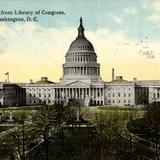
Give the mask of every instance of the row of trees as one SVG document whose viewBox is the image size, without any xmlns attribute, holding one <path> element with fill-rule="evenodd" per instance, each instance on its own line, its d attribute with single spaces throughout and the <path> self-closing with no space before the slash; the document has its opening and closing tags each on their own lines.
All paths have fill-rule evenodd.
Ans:
<svg viewBox="0 0 160 160">
<path fill-rule="evenodd" d="M 8 152 L 11 160 L 14 159 L 26 160 L 26 155 L 32 155 L 29 159 L 33 159 L 33 154 L 29 154 L 38 148 L 42 153 L 34 154 L 39 159 L 43 159 L 48 160 L 53 159 L 57 156 L 55 152 L 59 152 L 58 156 L 67 160 L 67 155 L 70 155 L 69 159 L 84 160 L 82 159 L 88 160 L 120 159 L 122 155 L 119 151 L 121 151 L 123 141 L 120 136 L 123 130 L 123 127 L 127 121 L 129 121 L 131 117 L 131 111 L 118 111 L 120 110 L 112 111 L 95 111 L 91 109 L 86 108 L 82 108 L 82 104 L 78 101 L 71 101 L 68 107 L 53 105 L 55 106 L 43 106 L 33 115 L 33 119 L 31 123 L 26 122 L 26 114 L 22 112 L 19 116 L 19 120 L 18 124 L 12 131 L 9 135 L 2 140 L 0 150 L 3 150 L 3 153 Z M 90 125 L 83 127 L 76 127 L 80 129 L 78 129 L 77 133 L 69 132 L 71 129 L 69 124 L 76 120 L 77 108 L 84 120 L 90 121 Z M 57 139 L 60 139 L 61 142 L 56 143 Z M 55 144 L 54 149 L 51 148 L 52 144 Z M 85 130 L 85 134 L 82 133 L 82 130 Z M 43 151 L 41 147 L 38 146 L 43 146 Z M 43 158 L 37 156 L 43 156 Z M 55 135 L 55 139 L 53 138 Z"/>
<path fill-rule="evenodd" d="M 118 110 L 104 111 L 95 112 L 94 110 L 89 110 L 87 113 L 85 110 L 84 115 L 84 117 L 87 117 L 95 129 L 95 134 L 94 136 L 96 140 L 95 143 L 95 147 L 94 145 L 95 153 L 93 154 L 97 155 L 95 159 L 97 160 L 114 159 L 119 159 L 124 158 L 122 153 L 120 153 L 121 149 L 123 150 L 122 145 L 123 147 L 123 140 L 121 137 L 121 135 L 124 129 L 125 124 L 130 120 L 131 115 L 132 113 L 132 116 L 138 116 L 133 113 L 134 112 L 131 113 L 131 111 L 122 111 Z M 129 150 L 129 146 L 128 144 L 128 148 Z"/>
<path fill-rule="evenodd" d="M 43 143 L 45 150 L 45 160 L 49 160 L 48 152 L 49 138 L 54 134 L 60 131 L 64 124 L 64 122 L 66 122 L 74 118 L 72 117 L 75 116 L 75 109 L 69 106 L 64 108 L 65 107 L 55 105 L 53 106 L 49 106 L 45 105 L 40 108 L 39 109 L 34 115 L 33 113 L 32 122 L 27 121 L 27 116 L 25 110 L 24 112 L 20 112 L 18 116 L 18 123 L 10 131 L 7 135 L 0 139 L 1 143 L 0 152 L 1 153 L 5 154 L 0 156 L 5 158 L 7 154 L 11 160 L 13 159 L 24 160 L 26 159 L 27 152 L 28 153 L 34 148 Z"/>
<path fill-rule="evenodd" d="M 159 160 L 160 158 L 159 159 L 160 147 L 159 149 L 160 143 L 160 103 L 158 102 L 151 104 L 148 106 L 148 109 L 144 117 L 144 126 L 146 129 L 150 138 L 156 145 L 156 159 Z"/>
<path fill-rule="evenodd" d="M 143 118 L 132 120 L 128 123 L 128 127 L 129 131 L 135 134 L 144 139 L 144 141 L 143 142 L 139 142 L 141 143 L 145 146 L 149 148 L 149 147 L 154 150 L 150 150 L 157 160 L 159 159 L 160 147 L 159 149 L 160 143 L 160 103 L 156 102 L 152 104 L 148 104 L 146 107 L 146 110 L 144 115 Z M 156 145 L 153 145 L 154 144 Z"/>
</svg>

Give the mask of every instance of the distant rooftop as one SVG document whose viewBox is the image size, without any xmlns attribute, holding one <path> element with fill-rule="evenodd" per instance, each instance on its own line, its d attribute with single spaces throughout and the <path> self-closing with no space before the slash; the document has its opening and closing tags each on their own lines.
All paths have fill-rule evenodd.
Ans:
<svg viewBox="0 0 160 160">
<path fill-rule="evenodd" d="M 160 85 L 160 80 L 139 80 L 135 81 L 135 84 L 138 85 Z"/>
<path fill-rule="evenodd" d="M 124 83 L 129 82 L 131 81 L 123 80 L 124 79 L 120 80 L 114 80 L 109 82 L 112 83 L 116 82 L 121 83 L 126 82 Z"/>
<path fill-rule="evenodd" d="M 128 81 L 123 79 L 123 76 L 116 76 L 116 79 L 111 81 L 111 82 L 108 83 L 125 83 L 130 81 Z"/>
<path fill-rule="evenodd" d="M 41 77 L 41 80 L 34 83 L 37 84 L 54 84 L 54 82 L 50 81 L 49 81 L 47 77 Z"/>
</svg>

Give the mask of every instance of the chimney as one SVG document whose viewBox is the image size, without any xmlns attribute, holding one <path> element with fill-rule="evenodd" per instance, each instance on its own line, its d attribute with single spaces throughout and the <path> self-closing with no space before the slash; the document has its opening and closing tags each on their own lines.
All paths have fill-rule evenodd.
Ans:
<svg viewBox="0 0 160 160">
<path fill-rule="evenodd" d="M 31 78 L 30 80 L 30 84 L 33 84 L 33 80 Z"/>
<path fill-rule="evenodd" d="M 48 79 L 48 77 L 41 77 L 41 81 L 47 81 Z"/>
<path fill-rule="evenodd" d="M 116 76 L 116 80 L 121 80 L 119 81 L 123 80 L 123 76 Z"/>
<path fill-rule="evenodd" d="M 116 80 L 115 79 L 115 75 L 114 68 L 112 68 L 112 81 Z"/>
</svg>

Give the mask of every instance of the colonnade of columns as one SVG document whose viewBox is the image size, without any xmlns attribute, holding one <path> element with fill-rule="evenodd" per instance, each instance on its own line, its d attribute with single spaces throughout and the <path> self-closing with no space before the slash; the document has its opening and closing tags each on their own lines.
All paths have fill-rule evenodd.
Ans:
<svg viewBox="0 0 160 160">
<path fill-rule="evenodd" d="M 89 88 L 55 88 L 55 99 L 68 99 L 72 98 L 83 99 L 88 98 L 90 94 L 90 92 Z"/>
<path fill-rule="evenodd" d="M 79 99 L 89 99 L 93 101 L 98 104 L 97 102 L 100 101 L 99 105 L 100 104 L 104 103 L 104 88 L 55 88 L 55 100 L 62 100 L 74 98 Z"/>
<path fill-rule="evenodd" d="M 100 72 L 99 67 L 67 67 L 69 68 L 64 68 L 64 75 L 100 75 Z"/>
<path fill-rule="evenodd" d="M 156 88 L 153 92 L 153 97 L 155 100 L 159 100 L 160 98 L 160 88 Z"/>
</svg>

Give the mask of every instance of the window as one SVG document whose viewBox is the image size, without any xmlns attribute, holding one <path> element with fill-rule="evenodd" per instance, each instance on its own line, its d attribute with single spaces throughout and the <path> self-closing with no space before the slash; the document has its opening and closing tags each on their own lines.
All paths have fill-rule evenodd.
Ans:
<svg viewBox="0 0 160 160">
<path fill-rule="evenodd" d="M 120 93 L 118 93 L 118 97 L 120 97 Z"/>
<path fill-rule="evenodd" d="M 130 97 L 131 95 L 129 92 L 128 96 Z"/>
<path fill-rule="evenodd" d="M 32 94 L 30 92 L 29 97 L 32 97 Z"/>
<path fill-rule="evenodd" d="M 115 96 L 114 92 L 113 94 L 113 98 Z"/>
<path fill-rule="evenodd" d="M 153 97 L 156 98 L 156 94 L 154 92 Z"/>
<path fill-rule="evenodd" d="M 39 93 L 39 97 L 41 97 L 41 93 Z"/>
<path fill-rule="evenodd" d="M 126 93 L 124 93 L 124 97 L 126 97 Z"/>
</svg>

